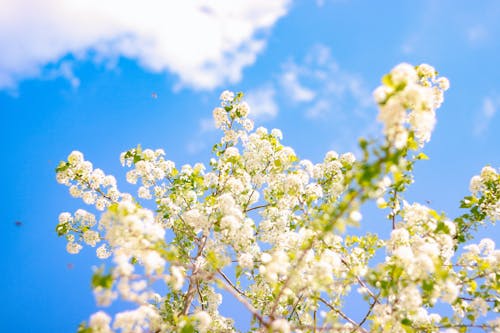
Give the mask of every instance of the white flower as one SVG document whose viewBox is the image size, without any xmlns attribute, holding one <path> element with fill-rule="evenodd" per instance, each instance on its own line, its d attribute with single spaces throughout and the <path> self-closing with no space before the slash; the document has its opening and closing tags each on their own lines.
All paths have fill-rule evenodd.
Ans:
<svg viewBox="0 0 500 333">
<path fill-rule="evenodd" d="M 271 327 L 274 333 L 275 332 L 285 333 L 289 333 L 291 332 L 290 325 L 286 319 L 282 318 L 278 319 L 277 319 L 272 322 Z"/>
<path fill-rule="evenodd" d="M 482 181 L 480 176 L 476 175 L 477 176 L 473 176 L 470 181 L 469 189 L 472 194 L 476 194 L 482 190 L 483 184 L 482 186 Z"/>
<path fill-rule="evenodd" d="M 434 78 L 436 75 L 436 70 L 431 65 L 425 64 L 420 64 L 417 68 L 418 74 L 423 76 L 427 78 Z"/>
<path fill-rule="evenodd" d="M 96 249 L 96 254 L 99 259 L 104 259 L 108 258 L 111 254 L 110 250 L 109 252 L 106 245 L 104 244 L 102 245 Z"/>
<path fill-rule="evenodd" d="M 278 129 L 275 128 L 271 130 L 271 135 L 276 138 L 280 140 L 282 140 L 283 136 L 282 131 Z"/>
<path fill-rule="evenodd" d="M 388 94 L 390 90 L 388 87 L 384 86 L 379 86 L 374 90 L 373 95 L 374 100 L 379 104 L 380 104 L 386 101 Z"/>
<path fill-rule="evenodd" d="M 150 274 L 156 272 L 161 272 L 166 263 L 164 259 L 155 251 L 148 251 L 144 258 L 143 259 L 144 266 L 145 268 L 146 274 Z"/>
<path fill-rule="evenodd" d="M 396 248 L 393 253 L 393 256 L 399 258 L 404 264 L 408 264 L 412 262 L 415 258 L 414 254 L 412 250 L 409 246 L 403 246 Z"/>
<path fill-rule="evenodd" d="M 82 247 L 80 244 L 72 242 L 68 242 L 66 248 L 67 252 L 71 254 L 78 254 L 82 248 Z"/>
<path fill-rule="evenodd" d="M 358 211 L 352 211 L 349 216 L 351 220 L 353 220 L 355 222 L 360 222 L 362 219 L 362 214 Z"/>
<path fill-rule="evenodd" d="M 234 92 L 226 90 L 222 92 L 219 98 L 222 102 L 229 102 L 233 101 L 234 97 Z"/>
<path fill-rule="evenodd" d="M 442 288 L 442 300 L 450 304 L 455 301 L 459 294 L 460 288 L 457 284 L 450 280 L 449 281 L 448 279 Z"/>
<path fill-rule="evenodd" d="M 184 284 L 185 273 L 185 269 L 183 267 L 177 266 L 171 266 L 170 268 L 171 276 L 171 280 L 170 278 L 171 285 L 174 290 L 179 290 L 181 289 L 183 284 Z"/>
<path fill-rule="evenodd" d="M 492 254 L 495 249 L 495 243 L 492 239 L 488 238 L 485 238 L 480 241 L 479 245 L 478 245 L 480 250 L 482 251 L 485 256 Z"/>
<path fill-rule="evenodd" d="M 64 212 L 59 215 L 59 224 L 64 224 L 70 222 L 72 222 L 72 217 L 70 213 L 68 212 Z"/>
<path fill-rule="evenodd" d="M 93 247 L 95 247 L 98 241 L 99 243 L 100 239 L 98 232 L 92 230 L 88 230 L 84 232 L 83 237 L 85 243 Z"/>
<path fill-rule="evenodd" d="M 490 166 L 486 166 L 482 168 L 481 173 L 481 177 L 483 181 L 491 181 L 495 179 L 495 177 L 497 174 L 496 170 Z"/>
<path fill-rule="evenodd" d="M 450 85 L 450 84 L 448 79 L 444 77 L 440 77 L 437 81 L 439 88 L 445 91 L 449 89 Z"/>
<path fill-rule="evenodd" d="M 144 186 L 140 186 L 138 190 L 138 195 L 140 198 L 147 199 L 151 199 L 152 197 L 151 193 L 149 189 L 150 188 L 148 188 Z"/>
<path fill-rule="evenodd" d="M 77 198 L 75 197 L 80 197 L 82 195 L 82 191 L 76 185 L 72 185 L 69 189 L 69 192 L 71 196 Z"/>
<path fill-rule="evenodd" d="M 234 157 L 238 157 L 239 155 L 239 153 L 238 148 L 234 147 L 228 147 L 225 152 L 224 155 L 225 158 L 228 159 Z"/>
<path fill-rule="evenodd" d="M 218 107 L 213 110 L 213 118 L 215 122 L 215 126 L 220 129 L 224 126 L 230 123 L 229 122 L 229 121 L 227 113 L 223 108 Z"/>
<path fill-rule="evenodd" d="M 416 81 L 417 78 L 417 74 L 414 67 L 411 65 L 407 63 L 401 63 L 393 68 L 391 71 L 391 78 L 393 83 L 397 86 L 404 83 L 412 82 Z"/>
<path fill-rule="evenodd" d="M 247 116 L 248 115 L 250 111 L 250 107 L 249 106 L 246 102 L 242 102 L 236 106 L 236 111 L 239 115 L 239 117 L 243 118 Z"/>
<path fill-rule="evenodd" d="M 84 161 L 84 157 L 82 153 L 78 151 L 73 151 L 69 154 L 68 158 L 68 162 L 73 165 L 77 165 L 83 162 Z"/>
<path fill-rule="evenodd" d="M 111 333 L 112 331 L 109 325 L 111 321 L 111 317 L 102 311 L 99 311 L 91 316 L 89 322 L 89 327 L 92 328 L 92 332 L 95 333 Z"/>
<path fill-rule="evenodd" d="M 263 253 L 261 256 L 261 261 L 263 264 L 267 264 L 267 263 L 271 262 L 272 258 L 272 256 L 268 253 Z"/>
<path fill-rule="evenodd" d="M 194 314 L 194 318 L 196 318 L 198 322 L 197 326 L 198 330 L 202 333 L 207 332 L 209 328 L 212 321 L 210 314 L 205 311 L 199 311 Z"/>
<path fill-rule="evenodd" d="M 241 255 L 240 253 L 238 260 L 238 264 L 243 268 L 249 268 L 247 269 L 253 268 L 254 264 L 253 258 L 252 254 L 248 253 L 242 253 Z"/>
<path fill-rule="evenodd" d="M 94 193 L 90 191 L 86 191 L 85 193 L 84 191 L 82 198 L 84 202 L 85 203 L 91 205 L 95 203 L 96 199 L 96 197 Z"/>
</svg>

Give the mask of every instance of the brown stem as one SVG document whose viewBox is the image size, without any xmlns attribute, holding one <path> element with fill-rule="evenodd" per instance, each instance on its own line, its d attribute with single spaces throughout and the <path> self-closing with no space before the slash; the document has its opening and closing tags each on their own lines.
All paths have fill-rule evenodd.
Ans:
<svg viewBox="0 0 500 333">
<path fill-rule="evenodd" d="M 217 271 L 228 284 L 236 291 L 241 295 L 247 297 L 244 293 L 243 291 L 242 291 L 233 284 L 232 282 L 222 270 L 218 269 L 217 270 Z"/>
<path fill-rule="evenodd" d="M 254 210 L 262 208 L 265 208 L 271 205 L 269 204 L 263 204 L 265 205 L 260 205 L 249 208 L 244 211 L 246 213 L 251 211 Z"/>
<path fill-rule="evenodd" d="M 227 291 L 233 296 L 251 312 L 253 316 L 257 319 L 260 324 L 267 328 L 271 325 L 245 298 L 240 295 L 234 288 L 225 281 L 220 279 L 216 279 L 216 281 L 220 287 Z"/>
<path fill-rule="evenodd" d="M 353 320 L 341 311 L 342 310 L 337 309 L 326 301 L 326 300 L 320 297 L 317 299 L 320 301 L 333 311 L 343 318 L 344 319 L 351 324 L 355 326 L 358 326 L 358 324 Z M 364 333 L 368 333 L 368 331 L 361 327 L 358 328 Z"/>
</svg>

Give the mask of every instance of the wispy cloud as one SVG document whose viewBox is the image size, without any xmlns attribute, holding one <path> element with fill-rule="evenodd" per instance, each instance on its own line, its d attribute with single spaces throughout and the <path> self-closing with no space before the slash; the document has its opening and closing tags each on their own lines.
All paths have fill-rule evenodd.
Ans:
<svg viewBox="0 0 500 333">
<path fill-rule="evenodd" d="M 54 68 L 48 68 L 45 72 L 44 77 L 48 79 L 53 79 L 61 77 L 67 80 L 73 88 L 78 88 L 80 85 L 80 80 L 75 74 L 73 68 L 73 63 L 69 61 L 63 61 Z"/>
<path fill-rule="evenodd" d="M 478 114 L 474 129 L 474 133 L 476 136 L 480 136 L 484 135 L 488 128 L 491 122 L 500 108 L 500 95 L 496 94 L 483 98 L 482 107 Z"/>
<path fill-rule="evenodd" d="M 280 77 L 281 86 L 284 93 L 290 101 L 300 105 L 305 111 L 306 116 L 313 118 L 318 118 L 325 117 L 330 113 L 334 112 L 338 114 L 347 111 L 344 110 L 345 104 L 349 104 L 359 116 L 362 110 L 371 105 L 371 93 L 365 86 L 363 79 L 358 75 L 342 69 L 340 67 L 333 57 L 329 48 L 323 45 L 315 45 L 308 53 L 301 62 L 289 61 L 283 67 L 283 71 Z"/>
<path fill-rule="evenodd" d="M 204 133 L 216 130 L 215 123 L 213 119 L 214 118 L 204 118 L 200 120 L 199 124 L 200 132 L 203 133 Z"/>
<path fill-rule="evenodd" d="M 472 44 L 477 44 L 486 41 L 488 38 L 488 31 L 485 26 L 481 25 L 476 25 L 471 27 L 466 30 L 466 36 L 468 41 Z"/>
<path fill-rule="evenodd" d="M 463 52 L 464 47 L 489 45 L 498 41 L 498 33 L 500 26 L 498 18 L 498 0 L 488 0 L 472 2 L 466 2 L 459 6 L 453 1 L 444 1 L 422 0 L 409 22 L 411 29 L 403 29 L 408 31 L 399 49 L 402 54 L 428 58 L 432 56 L 441 56 L 450 52 Z"/>
<path fill-rule="evenodd" d="M 272 119 L 278 116 L 278 111 L 285 109 L 289 112 L 300 113 L 304 120 L 328 122 L 335 133 L 335 140 L 332 144 L 332 149 L 357 149 L 351 143 L 356 136 L 378 134 L 378 125 L 374 120 L 376 116 L 376 109 L 372 100 L 371 91 L 361 76 L 341 67 L 334 58 L 330 49 L 324 45 L 312 46 L 302 59 L 289 59 L 284 61 L 279 72 L 270 74 L 273 79 L 256 88 L 249 91 L 246 99 L 250 106 L 252 115 L 257 116 L 257 120 L 264 121 Z"/>
<path fill-rule="evenodd" d="M 276 93 L 275 89 L 272 84 L 266 84 L 262 86 L 249 91 L 246 95 L 245 99 L 250 106 L 251 118 L 261 120 L 269 120 L 275 118 L 278 114 L 279 109 L 275 97 Z"/>
<path fill-rule="evenodd" d="M 348 0 L 316 0 L 316 5 L 319 7 L 323 7 L 327 2 L 334 3 L 345 3 L 350 1 Z"/>
<path fill-rule="evenodd" d="M 329 48 L 323 45 L 314 45 L 300 61 L 290 60 L 284 61 L 281 70 L 277 73 L 270 73 L 273 79 L 245 92 L 245 99 L 250 107 L 250 118 L 262 122 L 268 121 L 278 117 L 280 109 L 286 109 L 301 112 L 303 117 L 314 121 L 318 120 L 330 122 L 336 134 L 335 147 L 340 145 L 345 148 L 347 142 L 352 141 L 353 136 L 370 134 L 375 132 L 377 125 L 374 121 L 376 112 L 374 103 L 372 101 L 371 90 L 367 88 L 362 77 L 340 67 L 333 57 Z M 193 154 L 197 153 L 203 146 L 203 140 L 195 138 L 186 149 Z M 207 118 L 199 123 L 200 133 L 204 133 L 213 128 Z M 349 145 L 349 149 L 356 148 Z"/>
<path fill-rule="evenodd" d="M 287 67 L 280 77 L 280 83 L 283 89 L 287 92 L 289 96 L 293 101 L 300 102 L 308 102 L 313 100 L 316 96 L 314 91 L 302 85 L 299 80 L 299 75 L 300 77 L 302 69 L 293 63 L 285 65 Z"/>
<path fill-rule="evenodd" d="M 203 118 L 199 120 L 198 127 L 198 131 L 185 146 L 186 151 L 191 155 L 195 155 L 199 153 L 207 148 L 207 143 L 206 137 L 213 134 L 217 129 L 214 122 L 213 118 Z"/>
<path fill-rule="evenodd" d="M 3 2 L 0 14 L 0 89 L 15 87 L 20 80 L 37 77 L 43 74 L 43 67 L 48 64 L 56 64 L 64 57 L 71 54 L 78 59 L 91 57 L 113 61 L 120 57 L 134 59 L 147 70 L 158 73 L 168 72 L 178 76 L 177 88 L 188 87 L 196 89 L 209 89 L 241 80 L 243 68 L 254 63 L 258 54 L 263 50 L 270 30 L 278 19 L 287 13 L 289 0 L 279 0 L 273 1 L 261 0 L 247 1 L 243 0 L 199 1 L 178 1 L 148 0 L 140 2 L 129 0 L 88 0 L 84 1 L 72 0 L 63 1 L 53 0 L 20 0 Z"/>
</svg>

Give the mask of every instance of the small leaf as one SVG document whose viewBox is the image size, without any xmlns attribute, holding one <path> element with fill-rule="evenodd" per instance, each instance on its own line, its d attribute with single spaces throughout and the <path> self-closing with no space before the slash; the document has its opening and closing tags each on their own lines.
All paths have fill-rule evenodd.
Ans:
<svg viewBox="0 0 500 333">
<path fill-rule="evenodd" d="M 382 81 L 383 84 L 387 86 L 392 87 L 393 85 L 392 79 L 390 74 L 387 74 L 383 76 L 381 81 Z"/>
<path fill-rule="evenodd" d="M 404 318 L 401 322 L 401 324 L 407 326 L 411 326 L 412 323 L 410 319 L 406 318 Z"/>
<path fill-rule="evenodd" d="M 82 322 L 78 327 L 77 333 L 92 333 L 93 331 L 93 329 L 92 328 L 87 326 L 86 323 L 87 322 Z"/>
<path fill-rule="evenodd" d="M 429 160 L 429 157 L 425 154 L 422 152 L 420 152 L 415 158 L 415 159 L 420 160 Z"/>
<path fill-rule="evenodd" d="M 60 236 L 65 235 L 68 231 L 69 227 L 68 223 L 64 223 L 56 226 L 56 231 L 58 236 Z"/>
<path fill-rule="evenodd" d="M 93 288 L 100 287 L 107 289 L 111 289 L 113 282 L 113 278 L 111 273 L 109 274 L 103 274 L 103 268 L 101 267 L 96 271 L 92 277 L 92 279 L 91 283 Z"/>
<path fill-rule="evenodd" d="M 194 333 L 195 331 L 195 330 L 192 324 L 188 324 L 183 327 L 182 326 L 181 333 Z"/>
<path fill-rule="evenodd" d="M 68 169 L 70 165 L 69 162 L 67 162 L 61 161 L 57 167 L 56 168 L 55 170 L 58 174 L 58 172 L 62 172 Z"/>
</svg>

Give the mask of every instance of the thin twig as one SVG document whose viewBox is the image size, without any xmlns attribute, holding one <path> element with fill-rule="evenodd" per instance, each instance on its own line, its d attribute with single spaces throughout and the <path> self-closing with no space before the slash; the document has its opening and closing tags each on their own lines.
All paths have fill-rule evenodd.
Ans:
<svg viewBox="0 0 500 333">
<path fill-rule="evenodd" d="M 230 286 L 241 295 L 247 297 L 244 292 L 240 290 L 240 289 L 236 287 L 223 271 L 219 269 L 217 269 L 217 271 Z"/>
<path fill-rule="evenodd" d="M 251 312 L 252 315 L 258 320 L 260 324 L 267 328 L 270 326 L 270 323 L 267 321 L 265 319 L 248 301 L 244 298 L 232 287 L 224 280 L 218 279 L 214 280 L 219 283 L 217 284 L 222 288 L 227 291 L 232 295 Z"/>
<path fill-rule="evenodd" d="M 337 309 L 326 301 L 326 300 L 320 297 L 317 299 L 320 301 L 328 307 L 333 311 L 339 315 L 344 319 L 351 324 L 355 326 L 358 326 L 358 324 L 353 320 L 345 314 L 340 310 Z M 369 332 L 362 327 L 359 327 L 360 331 L 364 333 L 368 333 Z"/>
<path fill-rule="evenodd" d="M 377 305 L 378 301 L 378 297 L 373 299 L 375 300 L 371 303 L 369 308 L 367 312 L 363 318 L 359 323 L 356 328 L 351 331 L 351 333 L 355 332 L 358 328 L 362 328 L 362 326 L 366 321 L 371 313 L 376 303 Z"/>
<path fill-rule="evenodd" d="M 262 208 L 265 208 L 271 205 L 269 204 L 262 204 L 264 205 L 260 205 L 249 208 L 244 211 L 246 213 L 251 211 L 254 210 Z"/>
</svg>

